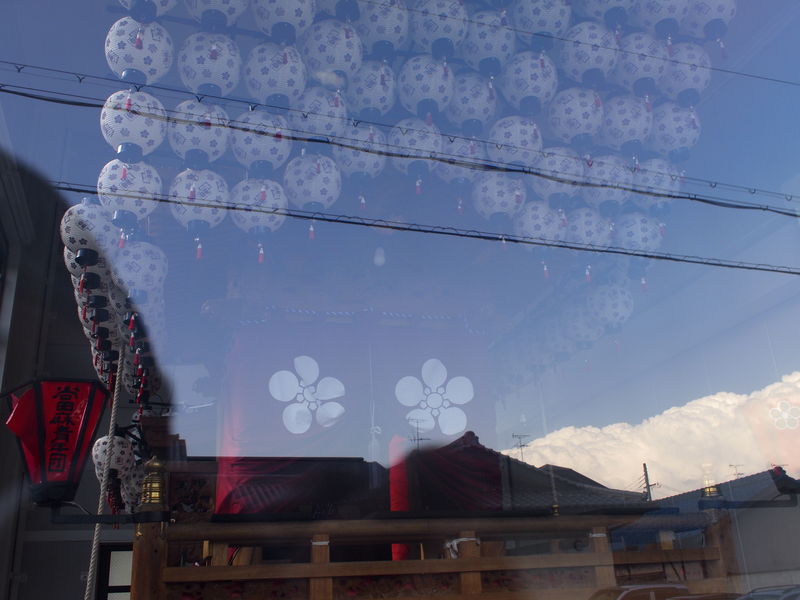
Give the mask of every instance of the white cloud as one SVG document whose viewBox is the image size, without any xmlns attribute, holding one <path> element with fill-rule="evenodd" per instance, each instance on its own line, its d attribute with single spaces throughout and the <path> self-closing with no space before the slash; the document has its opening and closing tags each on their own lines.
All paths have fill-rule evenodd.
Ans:
<svg viewBox="0 0 800 600">
<path fill-rule="evenodd" d="M 797 476 L 800 466 L 800 424 L 795 416 L 800 412 L 800 371 L 786 376 L 779 382 L 747 395 L 719 393 L 692 401 L 683 406 L 672 408 L 639 424 L 618 423 L 602 427 L 566 427 L 529 443 L 524 450 L 525 462 L 537 465 L 549 463 L 572 468 L 610 487 L 625 488 L 642 473 L 642 463 L 646 461 L 652 480 L 663 485 L 653 492 L 657 498 L 703 486 L 703 463 L 711 464 L 711 474 L 716 482 L 732 479 L 731 465 L 736 465 L 740 472 L 748 474 L 768 469 L 771 464 L 783 464 L 791 475 Z M 517 450 L 507 450 L 512 455 Z"/>
</svg>

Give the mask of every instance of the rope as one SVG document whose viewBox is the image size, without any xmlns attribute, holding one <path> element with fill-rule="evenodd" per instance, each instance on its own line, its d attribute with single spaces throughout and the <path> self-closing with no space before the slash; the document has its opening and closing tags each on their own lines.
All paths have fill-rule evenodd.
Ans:
<svg viewBox="0 0 800 600">
<path fill-rule="evenodd" d="M 95 594 L 101 527 L 101 523 L 96 523 L 93 536 L 84 600 L 94 600 Z M 108 434 L 109 441 L 107 453 L 112 452 L 113 445 L 110 440 L 114 437 L 118 408 L 118 400 L 121 389 L 124 345 L 122 345 L 118 362 L 113 393 Z M 100 516 L 104 511 L 108 489 L 111 456 L 107 455 L 106 467 L 103 471 L 101 482 L 97 513 Z"/>
</svg>

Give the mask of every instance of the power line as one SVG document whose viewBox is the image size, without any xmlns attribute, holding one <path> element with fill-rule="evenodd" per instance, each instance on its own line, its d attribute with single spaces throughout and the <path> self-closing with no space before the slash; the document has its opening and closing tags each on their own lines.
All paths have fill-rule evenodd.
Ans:
<svg viewBox="0 0 800 600">
<path fill-rule="evenodd" d="M 132 87 L 138 91 L 149 89 L 195 98 L 199 101 L 205 99 L 228 103 L 241 104 L 247 106 L 251 111 L 260 108 L 274 109 L 278 108 L 290 112 L 323 117 L 330 119 L 340 119 L 355 125 L 363 124 L 389 129 L 395 125 L 378 121 L 348 117 L 333 117 L 320 113 L 289 107 L 277 107 L 273 105 L 245 100 L 240 98 L 217 96 L 206 94 L 196 94 L 188 90 L 151 84 L 153 85 L 136 85 Z M 795 194 L 786 193 L 754 186 L 749 186 L 685 175 L 681 175 L 682 181 L 700 185 L 706 185 L 713 189 L 720 188 L 755 195 L 761 195 L 793 202 Z M 0 64 L 11 65 L 18 74 L 27 69 L 56 73 L 74 78 L 77 83 L 84 84 L 87 79 L 112 83 L 117 87 L 125 83 L 115 78 L 9 61 L 0 60 Z M 484 145 L 500 144 L 500 142 L 487 139 L 447 133 L 442 135 L 452 142 L 459 140 L 478 143 Z M 91 97 L 69 94 L 55 90 L 39 89 L 41 92 L 61 94 L 66 96 L 86 99 Z M 531 150 L 503 142 L 501 145 L 514 150 L 527 151 Z M 20 89 L 37 89 L 0 83 L 0 88 L 13 87 Z M 648 170 L 652 174 L 670 177 L 670 173 Z M 574 159 L 574 157 L 563 155 L 555 155 L 565 158 Z M 422 132 L 410 127 L 408 131 Z M 99 98 L 90 98 L 99 102 L 104 102 Z M 85 106 L 76 102 L 75 106 Z"/>
<path fill-rule="evenodd" d="M 702 265 L 729 269 L 800 275 L 800 268 L 785 266 L 670 253 L 639 250 L 610 246 L 602 246 L 527 236 L 445 226 L 414 223 L 298 209 L 270 209 L 230 203 L 209 203 L 192 201 L 187 197 L 171 197 L 160 195 L 153 197 L 136 194 L 117 194 L 116 196 L 141 199 L 167 204 L 187 205 L 200 208 L 209 208 L 265 214 L 280 214 L 293 219 L 366 227 L 396 231 L 412 232 L 439 236 L 514 244 L 526 246 L 556 248 L 601 254 L 635 257 L 670 262 Z M 96 187 L 85 184 L 49 181 L 50 185 L 56 190 L 93 195 L 98 195 Z"/>
<path fill-rule="evenodd" d="M 557 171 L 543 172 L 533 168 L 521 167 L 498 161 L 481 160 L 477 161 L 464 160 L 460 155 L 442 153 L 421 155 L 384 150 L 375 145 L 365 146 L 363 140 L 341 136 L 320 138 L 311 132 L 287 128 L 293 132 L 307 134 L 315 137 L 284 135 L 289 139 L 302 142 L 311 142 L 337 146 L 356 151 L 410 160 L 427 160 L 470 169 L 533 176 L 577 187 L 619 190 L 660 199 L 690 201 L 720 208 L 765 212 L 793 218 L 799 217 L 796 211 L 769 205 L 733 200 L 706 194 L 685 194 L 652 187 L 642 188 L 599 180 L 571 179 L 559 176 Z M 103 108 L 102 99 L 37 88 L 0 83 L 0 92 L 37 100 L 78 107 Z M 210 123 L 214 127 L 220 127 L 274 138 L 275 133 L 258 130 L 241 121 L 230 119 L 224 123 Z M 187 113 L 165 109 L 165 113 L 174 113 L 181 116 L 173 117 L 152 113 L 145 113 L 131 109 L 137 114 L 158 120 L 208 125 L 205 121 L 186 119 Z M 420 150 L 416 148 L 387 142 L 380 146 L 405 150 Z M 48 93 L 64 95 L 77 100 L 66 100 L 44 95 Z M 189 115 L 202 119 L 205 115 Z M 243 123 L 245 128 L 234 123 Z"/>
</svg>

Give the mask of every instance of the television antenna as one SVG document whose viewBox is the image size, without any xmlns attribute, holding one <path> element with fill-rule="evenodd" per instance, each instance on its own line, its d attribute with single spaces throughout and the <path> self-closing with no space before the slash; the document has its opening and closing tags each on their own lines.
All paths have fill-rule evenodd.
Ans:
<svg viewBox="0 0 800 600">
<path fill-rule="evenodd" d="M 520 456 L 520 461 L 524 463 L 523 449 L 524 447 L 523 440 L 531 436 L 528 434 L 520 434 L 512 433 L 512 438 L 517 439 L 516 447 L 518 448 Z"/>
</svg>

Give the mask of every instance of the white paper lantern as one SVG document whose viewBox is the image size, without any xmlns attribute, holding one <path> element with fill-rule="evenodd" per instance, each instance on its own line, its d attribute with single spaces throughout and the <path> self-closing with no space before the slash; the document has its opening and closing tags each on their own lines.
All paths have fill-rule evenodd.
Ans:
<svg viewBox="0 0 800 600">
<path fill-rule="evenodd" d="M 665 71 L 659 81 L 659 89 L 669 98 L 676 101 L 683 106 L 694 106 L 699 102 L 701 93 L 710 85 L 712 61 L 705 49 L 698 45 L 689 43 L 681 43 L 672 45 L 671 60 L 666 63 Z"/>
<path fill-rule="evenodd" d="M 173 151 L 181 158 L 192 161 L 196 160 L 201 168 L 216 160 L 226 151 L 230 133 L 228 116 L 225 110 L 216 104 L 202 103 L 191 97 L 177 105 L 172 113 L 168 130 L 168 139 Z M 203 158 L 196 158 L 198 154 Z"/>
<path fill-rule="evenodd" d="M 172 202 L 170 209 L 172 214 L 176 220 L 188 229 L 193 229 L 195 222 L 202 228 L 212 228 L 218 226 L 224 219 L 227 211 L 225 207 L 230 199 L 227 184 L 221 176 L 210 170 L 198 170 L 186 169 L 177 175 L 170 186 L 169 195 Z"/>
<path fill-rule="evenodd" d="M 112 278 L 115 285 L 132 296 L 134 291 L 148 293 L 148 300 L 152 302 L 154 298 L 161 295 L 168 270 L 168 264 L 166 256 L 160 248 L 148 242 L 131 240 L 116 253 L 112 267 Z"/>
<path fill-rule="evenodd" d="M 346 104 L 343 95 L 337 91 L 332 91 L 320 86 L 310 86 L 293 105 L 293 109 L 289 114 L 289 121 L 292 128 L 292 134 L 300 138 L 322 139 L 340 136 L 347 126 L 348 121 Z"/>
<path fill-rule="evenodd" d="M 320 83 L 333 89 L 344 89 L 347 85 L 348 79 L 357 73 L 361 66 L 363 58 L 362 43 L 354 27 L 334 19 L 327 19 L 313 24 L 300 38 L 298 46 L 307 68 L 309 76 Z"/>
<path fill-rule="evenodd" d="M 143 162 L 129 164 L 115 159 L 105 165 L 99 175 L 97 185 L 98 196 L 101 203 L 112 215 L 117 211 L 125 211 L 133 214 L 138 221 L 151 214 L 158 206 L 157 200 L 162 190 L 162 180 L 156 169 Z"/>
<path fill-rule="evenodd" d="M 383 2 L 359 2 L 360 17 L 353 23 L 364 47 L 364 53 L 373 54 L 378 58 L 390 60 L 394 57 L 395 51 L 405 49 L 409 43 L 409 14 L 405 0 L 392 0 Z"/>
<path fill-rule="evenodd" d="M 634 187 L 642 193 L 634 193 L 631 197 L 632 202 L 638 207 L 645 210 L 659 212 L 664 211 L 674 200 L 670 198 L 657 196 L 660 194 L 676 194 L 680 192 L 682 185 L 682 176 L 680 171 L 667 160 L 656 158 L 642 162 L 634 173 Z"/>
<path fill-rule="evenodd" d="M 648 33 L 636 32 L 623 37 L 619 43 L 618 60 L 610 76 L 612 82 L 639 96 L 655 96 L 658 91 L 657 84 L 663 74 L 669 58 L 666 47 L 663 42 L 657 39 Z"/>
<path fill-rule="evenodd" d="M 173 60 L 173 42 L 166 29 L 156 22 L 140 23 L 130 17 L 124 17 L 112 25 L 105 40 L 105 54 L 108 65 L 117 76 L 133 83 L 155 84 L 170 70 Z"/>
<path fill-rule="evenodd" d="M 85 199 L 79 203 L 67 209 L 62 218 L 60 226 L 60 233 L 62 241 L 67 248 L 75 254 L 82 249 L 93 250 L 99 254 L 110 253 L 116 245 L 118 229 L 111 223 L 111 214 L 101 205 Z"/>
<path fill-rule="evenodd" d="M 569 88 L 556 94 L 549 107 L 548 120 L 551 131 L 559 140 L 570 144 L 575 143 L 583 145 L 589 141 L 590 137 L 597 133 L 602 125 L 603 117 L 603 107 L 599 96 L 595 91 L 581 88 Z"/>
<path fill-rule="evenodd" d="M 504 167 L 517 166 L 524 168 L 534 168 L 541 158 L 542 138 L 537 125 L 531 118 L 513 115 L 498 120 L 492 127 L 488 136 L 487 150 L 491 160 Z"/>
<path fill-rule="evenodd" d="M 549 241 L 562 240 L 565 234 L 565 225 L 564 221 L 557 211 L 551 208 L 548 203 L 540 200 L 531 200 L 524 205 L 514 220 L 514 231 L 516 235 L 541 240 Z"/>
<path fill-rule="evenodd" d="M 454 56 L 456 50 L 465 38 L 467 31 L 468 14 L 463 3 L 458 0 L 416 0 L 411 11 L 410 28 L 415 50 L 433 55 L 439 58 L 448 58 Z"/>
<path fill-rule="evenodd" d="M 138 162 L 143 155 L 148 155 L 160 145 L 166 135 L 167 125 L 167 116 L 160 101 L 148 93 L 129 90 L 114 92 L 106 101 L 101 112 L 100 122 L 102 134 L 107 142 L 128 162 Z M 130 156 L 126 156 L 129 149 L 133 151 Z"/>
<path fill-rule="evenodd" d="M 63 250 L 63 257 L 64 263 L 72 278 L 75 278 L 77 285 L 75 290 L 76 294 L 76 300 L 81 304 L 87 300 L 87 295 L 79 293 L 80 279 L 85 273 L 92 273 L 97 275 L 100 279 L 101 288 L 106 288 L 111 281 L 111 274 L 109 265 L 109 261 L 113 259 L 113 253 L 109 258 L 102 254 L 97 255 L 96 265 L 82 265 L 77 262 L 75 253 L 65 246 Z"/>
<path fill-rule="evenodd" d="M 638 0 L 630 12 L 631 24 L 645 29 L 663 39 L 674 36 L 678 33 L 680 24 L 688 14 L 690 0 Z"/>
<path fill-rule="evenodd" d="M 558 55 L 558 63 L 568 77 L 577 82 L 590 86 L 597 86 L 602 84 L 613 69 L 616 63 L 618 46 L 614 32 L 603 25 L 590 21 L 585 21 L 570 28 L 564 35 L 570 42 L 561 44 L 560 51 Z"/>
<path fill-rule="evenodd" d="M 511 10 L 511 19 L 516 31 L 517 37 L 523 42 L 527 44 L 535 43 L 539 44 L 551 38 L 562 38 L 569 26 L 572 13 L 569 0 L 515 0 Z"/>
<path fill-rule="evenodd" d="M 358 72 L 351 78 L 345 93 L 347 104 L 351 114 L 360 114 L 366 118 L 374 119 L 386 114 L 394 105 L 396 97 L 396 81 L 394 71 L 385 61 L 364 61 Z"/>
<path fill-rule="evenodd" d="M 275 231 L 282 226 L 286 218 L 285 212 L 288 207 L 288 200 L 281 184 L 275 181 L 266 179 L 247 179 L 236 184 L 231 192 L 231 202 L 237 208 L 244 208 L 248 210 L 231 210 L 231 217 L 235 225 L 243 231 L 249 233 L 262 233 L 268 231 Z"/>
<path fill-rule="evenodd" d="M 126 291 L 119 288 L 112 280 L 107 287 L 108 306 L 116 316 L 115 322 L 120 326 L 127 327 L 127 323 L 123 322 L 125 316 L 131 309 Z"/>
<path fill-rule="evenodd" d="M 519 212 L 525 201 L 526 194 L 524 186 L 521 180 L 504 173 L 494 172 L 483 172 L 476 177 L 472 193 L 473 205 L 477 213 L 487 220 L 496 214 L 511 218 Z"/>
<path fill-rule="evenodd" d="M 606 155 L 592 158 L 591 165 L 584 170 L 585 179 L 590 185 L 584 188 L 582 195 L 586 202 L 593 206 L 598 207 L 607 203 L 617 205 L 624 203 L 630 196 L 633 183 L 633 165 L 629 162 L 616 155 Z"/>
<path fill-rule="evenodd" d="M 397 80 L 399 100 L 406 110 L 420 117 L 425 117 L 430 114 L 435 115 L 449 104 L 453 94 L 454 79 L 452 71 L 447 63 L 428 54 L 424 54 L 409 59 L 400 69 Z"/>
<path fill-rule="evenodd" d="M 653 120 L 652 107 L 645 99 L 631 95 L 609 98 L 603 103 L 604 111 L 603 124 L 597 137 L 599 143 L 615 150 L 621 150 L 638 156 L 651 132 Z"/>
<path fill-rule="evenodd" d="M 497 109 L 497 94 L 493 82 L 476 73 L 466 72 L 455 77 L 454 82 L 452 99 L 445 109 L 445 116 L 454 124 L 463 128 L 467 135 L 479 135 L 488 122 L 494 119 Z"/>
<path fill-rule="evenodd" d="M 567 241 L 598 247 L 610 247 L 613 242 L 613 230 L 611 221 L 602 216 L 597 210 L 587 207 L 582 207 L 570 211 L 566 216 L 567 223 L 565 236 Z"/>
<path fill-rule="evenodd" d="M 259 102 L 265 102 L 270 105 L 275 105 L 285 108 L 299 99 L 306 87 L 307 81 L 307 70 L 299 51 L 293 46 L 281 46 L 271 43 L 265 43 L 254 47 L 250 53 L 244 66 L 244 78 L 249 94 Z"/>
<path fill-rule="evenodd" d="M 482 171 L 487 158 L 486 145 L 483 141 L 474 138 L 454 137 L 451 142 L 449 137 L 444 139 L 441 151 L 441 160 L 435 162 L 434 172 L 444 181 L 451 184 L 473 182 Z"/>
<path fill-rule="evenodd" d="M 334 146 L 332 153 L 342 173 L 348 176 L 358 175 L 373 178 L 382 172 L 386 163 L 386 137 L 380 130 L 370 125 L 352 126 L 345 130 L 339 144 Z"/>
<path fill-rule="evenodd" d="M 426 123 L 420 119 L 411 117 L 400 121 L 392 129 L 388 137 L 388 150 L 399 155 L 390 157 L 392 165 L 402 173 L 409 173 L 413 176 L 420 177 L 432 169 L 433 163 L 430 159 L 436 158 L 442 151 L 442 137 L 435 125 Z"/>
<path fill-rule="evenodd" d="M 609 28 L 613 29 L 626 24 L 630 12 L 637 0 L 573 0 L 573 9 L 576 14 L 584 18 L 591 19 L 601 23 L 605 23 Z"/>
<path fill-rule="evenodd" d="M 116 470 L 119 477 L 126 476 L 129 471 L 133 468 L 135 459 L 132 445 L 126 438 L 119 436 L 101 436 L 94 444 L 92 450 L 92 458 L 98 480 L 102 481 L 104 474 L 109 470 Z"/>
<path fill-rule="evenodd" d="M 516 109 L 529 116 L 535 115 L 552 100 L 558 90 L 558 77 L 555 65 L 551 59 L 543 53 L 536 54 L 530 51 L 524 51 L 513 56 L 506 64 L 498 81 L 498 86 L 506 100 Z"/>
<path fill-rule="evenodd" d="M 143 483 L 145 475 L 144 464 L 139 464 L 133 466 L 127 473 L 125 478 L 122 482 L 121 492 L 122 498 L 127 510 L 132 513 L 140 503 Z"/>
<path fill-rule="evenodd" d="M 188 11 L 191 17 L 204 25 L 218 27 L 230 27 L 235 25 L 237 19 L 247 8 L 250 0 L 184 0 Z"/>
<path fill-rule="evenodd" d="M 548 147 L 541 151 L 541 157 L 535 169 L 537 174 L 530 174 L 525 177 L 526 183 L 536 195 L 546 200 L 555 199 L 561 197 L 572 197 L 582 189 L 578 183 L 584 181 L 585 160 L 572 149 L 565 147 Z"/>
<path fill-rule="evenodd" d="M 118 0 L 123 7 L 132 12 L 132 16 L 136 17 L 133 12 L 138 13 L 141 9 L 142 5 L 148 5 L 143 12 L 145 13 L 149 20 L 161 16 L 165 14 L 177 5 L 178 0 L 147 0 L 143 2 L 140 0 Z"/>
<path fill-rule="evenodd" d="M 625 288 L 619 285 L 604 284 L 593 288 L 587 298 L 586 307 L 592 318 L 597 322 L 606 327 L 618 327 L 626 322 L 630 317 L 633 311 L 634 303 L 631 293 Z"/>
<path fill-rule="evenodd" d="M 241 58 L 238 48 L 231 38 L 221 34 L 200 32 L 189 36 L 184 42 L 179 53 L 178 60 L 179 75 L 184 86 L 196 94 L 208 94 L 214 96 L 227 96 L 235 89 L 239 82 L 241 67 Z"/>
<path fill-rule="evenodd" d="M 255 18 L 256 26 L 276 43 L 292 44 L 313 23 L 315 11 L 315 0 L 252 0 L 253 13 Z"/>
<path fill-rule="evenodd" d="M 687 15 L 681 22 L 682 29 L 692 37 L 711 40 L 718 40 L 726 34 L 730 23 L 736 15 L 737 9 L 737 0 L 691 0 Z"/>
<path fill-rule="evenodd" d="M 245 111 L 232 124 L 230 136 L 231 147 L 237 161 L 249 169 L 264 164 L 270 169 L 278 169 L 287 161 L 292 149 L 292 141 L 289 137 L 289 123 L 281 116 L 259 111 Z"/>
<path fill-rule="evenodd" d="M 560 323 L 566 336 L 573 341 L 582 346 L 590 345 L 600 339 L 605 332 L 605 328 L 593 314 L 589 312 L 585 306 L 579 305 L 571 305 L 566 308 L 561 316 Z"/>
<path fill-rule="evenodd" d="M 701 126 L 699 118 L 693 108 L 683 108 L 676 104 L 668 102 L 660 105 L 653 110 L 653 125 L 650 138 L 647 143 L 647 148 L 664 155 L 670 155 L 676 160 L 682 159 L 688 150 L 696 144 L 699 139 L 701 131 Z"/>
<path fill-rule="evenodd" d="M 322 155 L 306 153 L 291 159 L 286 167 L 284 175 L 284 188 L 291 203 L 299 208 L 321 206 L 324 210 L 333 205 L 339 198 L 341 191 L 341 175 L 337 164 L 329 157 Z"/>
<path fill-rule="evenodd" d="M 617 218 L 615 222 L 615 244 L 622 248 L 638 251 L 655 251 L 660 247 L 663 237 L 659 221 L 640 213 L 625 213 Z"/>
<path fill-rule="evenodd" d="M 488 11 L 479 11 L 470 16 L 466 36 L 458 53 L 468 66 L 486 76 L 498 76 L 506 63 L 514 55 L 516 48 L 516 37 L 510 25 L 506 12 Z"/>
</svg>

